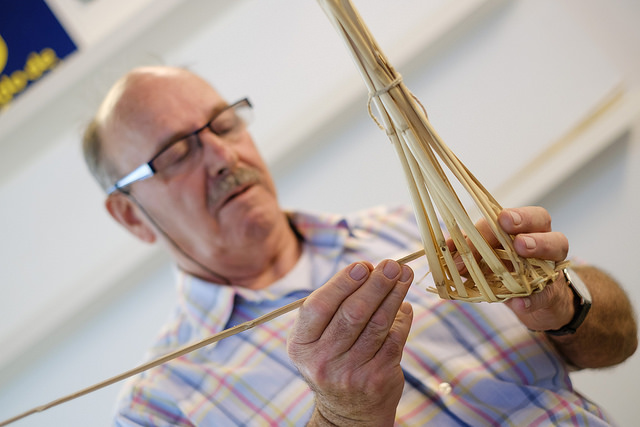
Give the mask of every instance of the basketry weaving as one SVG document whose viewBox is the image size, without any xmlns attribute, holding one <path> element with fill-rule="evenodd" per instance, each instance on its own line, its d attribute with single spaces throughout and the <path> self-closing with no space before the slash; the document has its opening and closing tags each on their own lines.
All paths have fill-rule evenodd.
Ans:
<svg viewBox="0 0 640 427">
<path fill-rule="evenodd" d="M 385 131 L 396 150 L 406 177 L 427 258 L 436 288 L 430 289 L 446 299 L 455 299 L 475 302 L 482 301 L 494 302 L 527 295 L 540 290 L 556 279 L 563 265 L 537 259 L 525 259 L 516 254 L 513 244 L 513 237 L 505 233 L 496 222 L 502 207 L 445 144 L 433 128 L 422 106 L 406 87 L 377 44 L 359 15 L 349 0 L 318 0 L 330 20 L 344 40 L 369 91 L 369 110 L 376 123 Z M 499 242 L 499 247 L 492 247 L 475 227 L 447 175 L 447 169 L 469 194 Z M 450 250 L 440 225 L 439 216 L 456 248 Z M 464 263 L 465 277 L 460 274 L 455 262 L 459 258 Z M 371 113 L 371 104 L 375 105 L 379 113 L 379 120 Z M 480 255 L 477 260 L 472 248 Z"/>
</svg>

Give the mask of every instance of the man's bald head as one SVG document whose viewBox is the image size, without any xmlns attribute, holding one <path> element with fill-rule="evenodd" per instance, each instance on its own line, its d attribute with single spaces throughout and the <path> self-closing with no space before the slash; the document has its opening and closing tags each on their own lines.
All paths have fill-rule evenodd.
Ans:
<svg viewBox="0 0 640 427">
<path fill-rule="evenodd" d="M 91 173 L 105 191 L 112 186 L 114 182 L 127 172 L 119 167 L 110 146 L 110 142 L 114 139 L 135 140 L 139 128 L 149 124 L 154 118 L 155 113 L 144 107 L 160 101 L 158 92 L 159 82 L 165 79 L 170 79 L 181 75 L 185 75 L 202 80 L 198 76 L 183 68 L 163 66 L 138 67 L 126 74 L 113 85 L 105 97 L 96 114 L 86 128 L 83 138 L 83 152 L 85 160 Z"/>
</svg>

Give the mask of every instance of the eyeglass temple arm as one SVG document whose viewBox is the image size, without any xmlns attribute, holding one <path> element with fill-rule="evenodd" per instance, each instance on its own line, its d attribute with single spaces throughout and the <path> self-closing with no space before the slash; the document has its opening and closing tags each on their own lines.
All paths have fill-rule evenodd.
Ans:
<svg viewBox="0 0 640 427">
<path fill-rule="evenodd" d="M 154 175 L 155 172 L 149 163 L 147 163 L 140 166 L 130 173 L 121 179 L 116 182 L 112 187 L 108 189 L 107 194 L 109 195 L 117 190 L 125 187 L 131 184 L 136 181 L 146 179 Z"/>
</svg>

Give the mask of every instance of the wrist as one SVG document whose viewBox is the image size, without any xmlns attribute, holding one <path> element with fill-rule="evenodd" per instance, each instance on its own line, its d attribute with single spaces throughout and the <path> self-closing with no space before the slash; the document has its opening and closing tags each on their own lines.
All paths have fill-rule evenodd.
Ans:
<svg viewBox="0 0 640 427">
<path fill-rule="evenodd" d="M 325 418 L 316 406 L 313 413 L 309 423 L 306 425 L 309 427 L 333 427 L 337 425 Z"/>
<path fill-rule="evenodd" d="M 316 404 L 314 412 L 310 421 L 309 426 L 322 427 L 348 426 L 359 427 L 374 427 L 393 426 L 395 421 L 395 413 L 387 417 L 381 416 L 374 416 L 372 412 L 367 412 L 367 419 L 362 419 L 350 416 L 343 416 L 331 410 L 324 406 Z"/>
<path fill-rule="evenodd" d="M 549 335 L 558 336 L 575 334 L 577 330 L 584 321 L 591 307 L 591 296 L 588 289 L 577 274 L 569 268 L 564 268 L 563 273 L 564 279 L 567 285 L 566 288 L 571 293 L 570 306 L 567 311 L 571 314 L 568 322 L 564 323 L 559 329 L 549 330 L 544 331 Z"/>
<path fill-rule="evenodd" d="M 568 285 L 563 275 L 561 273 L 562 288 L 561 286 L 562 291 L 559 299 L 560 301 L 556 310 L 557 315 L 555 324 L 548 328 L 554 330 L 559 329 L 570 323 L 575 314 L 576 308 L 574 294 L 570 287 Z"/>
</svg>

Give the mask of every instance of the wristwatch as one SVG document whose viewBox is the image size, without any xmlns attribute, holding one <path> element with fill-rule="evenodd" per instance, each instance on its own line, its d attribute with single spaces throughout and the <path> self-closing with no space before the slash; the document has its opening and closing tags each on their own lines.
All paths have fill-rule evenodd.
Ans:
<svg viewBox="0 0 640 427">
<path fill-rule="evenodd" d="M 566 281 L 573 293 L 574 297 L 574 302 L 575 312 L 573 317 L 569 323 L 559 329 L 553 330 L 546 330 L 545 333 L 549 335 L 558 336 L 574 334 L 578 328 L 584 321 L 592 305 L 592 301 L 590 293 L 587 287 L 581 279 L 579 275 L 569 268 L 562 269 L 562 271 Z"/>
</svg>

